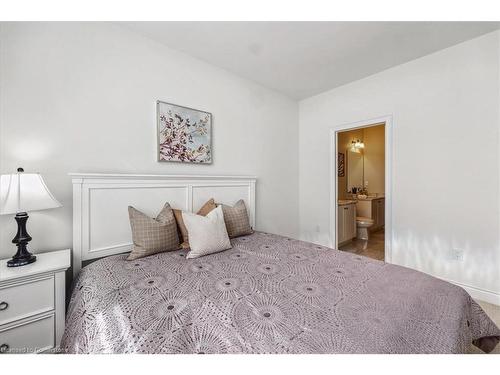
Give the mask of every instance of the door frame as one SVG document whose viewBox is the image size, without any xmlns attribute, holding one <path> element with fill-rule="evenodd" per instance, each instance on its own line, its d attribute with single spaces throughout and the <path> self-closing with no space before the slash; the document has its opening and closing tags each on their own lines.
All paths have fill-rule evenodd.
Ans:
<svg viewBox="0 0 500 375">
<path fill-rule="evenodd" d="M 376 124 L 385 123 L 385 229 L 385 239 L 384 244 L 385 248 L 384 261 L 390 263 L 392 262 L 392 252 L 393 234 L 392 217 L 393 165 L 393 119 L 392 114 L 355 122 L 338 125 L 330 128 L 330 229 L 330 247 L 338 250 L 337 222 L 338 220 L 337 206 L 338 196 L 338 149 L 337 145 L 338 141 L 338 133 L 340 132 L 369 127 Z"/>
</svg>

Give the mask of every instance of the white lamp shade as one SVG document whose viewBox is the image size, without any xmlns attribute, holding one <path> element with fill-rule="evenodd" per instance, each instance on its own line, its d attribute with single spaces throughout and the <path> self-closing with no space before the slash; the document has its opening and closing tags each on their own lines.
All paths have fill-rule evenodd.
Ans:
<svg viewBox="0 0 500 375">
<path fill-rule="evenodd" d="M 20 212 L 26 212 L 61 207 L 62 205 L 54 197 L 47 188 L 41 175 L 37 173 L 18 173 L 14 174 L 0 175 L 0 215 L 13 214 Z"/>
</svg>

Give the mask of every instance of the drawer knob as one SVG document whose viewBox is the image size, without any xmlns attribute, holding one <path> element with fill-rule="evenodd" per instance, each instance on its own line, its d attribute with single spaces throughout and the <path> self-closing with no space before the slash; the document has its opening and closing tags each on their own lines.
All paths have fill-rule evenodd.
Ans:
<svg viewBox="0 0 500 375">
<path fill-rule="evenodd" d="M 0 345 L 0 354 L 2 354 L 6 353 L 9 349 L 9 345 L 7 344 L 4 344 Z"/>
<path fill-rule="evenodd" d="M 7 302 L 3 301 L 4 302 L 0 302 L 0 311 L 6 310 L 8 308 L 9 304 Z"/>
</svg>

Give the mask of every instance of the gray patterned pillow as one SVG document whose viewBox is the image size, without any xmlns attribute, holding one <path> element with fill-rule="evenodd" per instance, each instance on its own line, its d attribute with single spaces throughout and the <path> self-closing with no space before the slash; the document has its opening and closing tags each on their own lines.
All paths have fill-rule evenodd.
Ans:
<svg viewBox="0 0 500 375">
<path fill-rule="evenodd" d="M 254 233 L 250 225 L 249 219 L 244 201 L 240 199 L 233 207 L 226 205 L 222 204 L 223 213 L 227 231 L 230 238 L 251 234 Z"/>
<path fill-rule="evenodd" d="M 159 252 L 175 250 L 179 248 L 179 240 L 175 218 L 169 203 L 166 204 L 156 218 L 151 218 L 133 207 L 129 206 L 128 209 L 134 247 L 126 260 L 133 260 L 154 254 Z"/>
</svg>

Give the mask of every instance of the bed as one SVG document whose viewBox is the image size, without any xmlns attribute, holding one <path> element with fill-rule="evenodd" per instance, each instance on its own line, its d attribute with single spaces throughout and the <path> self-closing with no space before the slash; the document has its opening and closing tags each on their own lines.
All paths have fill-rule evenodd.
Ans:
<svg viewBox="0 0 500 375">
<path fill-rule="evenodd" d="M 127 245 L 122 228 L 105 226 L 107 232 L 116 232 L 101 238 L 106 231 L 96 225 L 94 220 L 100 209 L 117 216 L 123 200 L 139 202 L 148 186 L 164 190 L 159 196 L 162 200 L 173 187 L 185 190 L 186 208 L 192 210 L 208 195 L 229 203 L 237 197 L 245 197 L 252 223 L 255 224 L 255 178 L 242 178 L 130 177 L 76 176 L 75 198 L 80 204 L 74 211 L 76 250 L 73 263 L 101 257 L 79 271 L 68 310 L 65 331 L 61 345 L 62 351 L 69 353 L 467 353 L 472 343 L 487 352 L 493 349 L 500 339 L 500 330 L 462 288 L 417 271 L 290 238 L 259 232 L 232 240 L 232 249 L 196 259 L 186 259 L 186 250 L 163 253 L 128 262 L 125 254 L 120 254 Z M 95 191 L 111 189 L 105 193 L 106 206 Z M 154 200 L 154 194 L 148 194 L 150 200 Z"/>
</svg>

